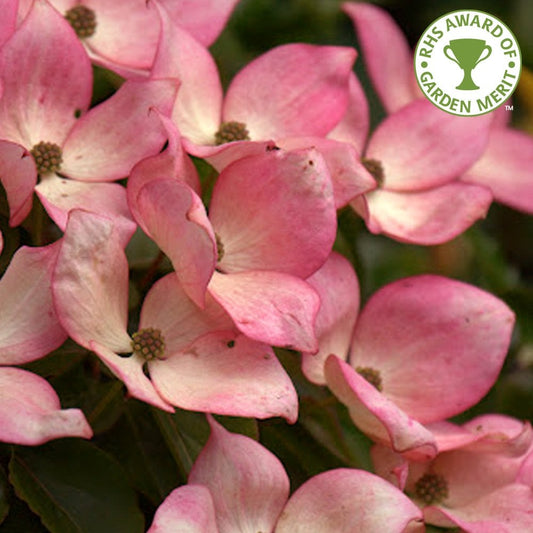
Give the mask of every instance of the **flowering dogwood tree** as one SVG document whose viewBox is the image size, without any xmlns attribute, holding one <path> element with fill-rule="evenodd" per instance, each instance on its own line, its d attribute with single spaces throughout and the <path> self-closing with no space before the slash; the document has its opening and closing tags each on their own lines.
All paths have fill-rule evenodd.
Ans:
<svg viewBox="0 0 533 533">
<path fill-rule="evenodd" d="M 0 531 L 112 533 L 364 533 L 442 531 L 525 533 L 533 530 L 533 292 L 531 247 L 533 200 L 533 117 L 527 52 L 516 101 L 479 117 L 458 117 L 438 109 L 417 89 L 411 51 L 424 27 L 443 12 L 418 11 L 408 36 L 388 10 L 368 3 L 259 0 L 3 0 L 0 25 Z"/>
</svg>

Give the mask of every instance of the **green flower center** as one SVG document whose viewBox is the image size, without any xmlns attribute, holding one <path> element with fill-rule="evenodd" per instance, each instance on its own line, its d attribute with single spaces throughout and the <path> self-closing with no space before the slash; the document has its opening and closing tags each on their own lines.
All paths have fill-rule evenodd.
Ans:
<svg viewBox="0 0 533 533">
<path fill-rule="evenodd" d="M 368 382 L 375 387 L 378 391 L 382 392 L 382 380 L 379 371 L 376 370 L 370 367 L 362 367 L 360 366 L 356 368 L 356 372 L 364 378 Z"/>
<path fill-rule="evenodd" d="M 84 38 L 91 37 L 95 32 L 97 24 L 96 23 L 96 16 L 93 10 L 83 5 L 77 5 L 66 12 L 65 17 L 79 38 Z"/>
<path fill-rule="evenodd" d="M 443 476 L 433 473 L 425 473 L 415 484 L 415 493 L 417 498 L 421 500 L 424 504 L 429 505 L 442 502 L 444 500 L 448 497 L 448 484 L 446 480 Z"/>
<path fill-rule="evenodd" d="M 153 328 L 144 328 L 132 334 L 132 338 L 131 345 L 133 353 L 142 357 L 148 361 L 155 359 L 163 359 L 165 351 L 165 342 L 160 330 Z"/>
<path fill-rule="evenodd" d="M 216 244 L 217 250 L 217 262 L 220 262 L 224 256 L 224 246 L 218 234 L 215 233 Z"/>
<path fill-rule="evenodd" d="M 364 166 L 377 182 L 378 186 L 382 186 L 385 178 L 384 171 L 381 161 L 375 159 L 371 159 L 363 157 L 361 158 L 361 162 Z"/>
<path fill-rule="evenodd" d="M 245 140 L 250 140 L 249 133 L 244 123 L 231 121 L 222 123 L 219 130 L 215 135 L 215 144 L 220 145 L 234 141 Z"/>
<path fill-rule="evenodd" d="M 48 142 L 41 141 L 33 147 L 30 151 L 35 161 L 38 174 L 42 175 L 58 171 L 60 169 L 62 161 L 62 150 L 57 144 Z"/>
</svg>

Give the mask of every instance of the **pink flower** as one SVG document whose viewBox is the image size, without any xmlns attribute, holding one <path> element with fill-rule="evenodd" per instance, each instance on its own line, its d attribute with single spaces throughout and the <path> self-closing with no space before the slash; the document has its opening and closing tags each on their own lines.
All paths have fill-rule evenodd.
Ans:
<svg viewBox="0 0 533 533">
<path fill-rule="evenodd" d="M 117 72 L 125 77 L 147 75 L 152 65 L 160 34 L 160 24 L 157 12 L 144 0 L 114 0 L 110 2 L 106 0 L 50 0 L 51 4 L 69 21 L 84 45 L 89 55 L 94 62 Z M 167 12 L 169 17 L 206 46 L 210 46 L 221 32 L 238 0 L 158 0 Z M 20 14 L 25 16 L 31 4 L 31 0 L 20 0 Z"/>
<path fill-rule="evenodd" d="M 77 409 L 61 410 L 59 400 L 52 388 L 43 378 L 24 370 L 8 366 L 26 363 L 45 356 L 63 343 L 67 336 L 59 322 L 52 301 L 51 278 L 58 251 L 58 243 L 40 248 L 21 247 L 15 254 L 0 282 L 0 369 L 0 441 L 26 445 L 38 445 L 52 439 L 68 436 L 91 437 L 93 433 L 82 412 Z"/>
<path fill-rule="evenodd" d="M 345 205 L 350 199 L 376 186 L 373 179 L 359 162 L 354 148 L 348 144 L 324 138 L 341 119 L 347 109 L 352 66 L 356 56 L 353 49 L 343 47 L 290 44 L 277 47 L 253 60 L 234 77 L 224 97 L 216 65 L 208 50 L 170 20 L 164 10 L 160 10 L 162 19 L 162 38 L 152 74 L 158 77 L 177 77 L 181 84 L 172 117 L 184 138 L 184 145 L 189 153 L 205 158 L 219 170 L 238 158 L 262 152 L 275 141 L 276 145 L 287 150 L 316 147 L 325 158 L 332 176 L 337 207 Z"/>
<path fill-rule="evenodd" d="M 68 334 L 81 345 L 95 352 L 101 359 L 126 385 L 131 395 L 167 411 L 173 411 L 172 404 L 186 409 L 238 416 L 258 417 L 283 416 L 293 423 L 297 416 L 297 397 L 293 385 L 269 346 L 253 341 L 238 333 L 231 320 L 217 302 L 208 296 L 202 311 L 185 294 L 175 275 L 168 275 L 155 283 L 146 296 L 141 311 L 138 331 L 130 336 L 127 331 L 128 264 L 112 220 L 94 214 L 75 210 L 70 214 L 54 274 L 53 293 L 60 320 Z M 149 377 L 142 371 L 146 367 Z"/>
<path fill-rule="evenodd" d="M 370 77 L 385 108 L 389 113 L 393 113 L 415 100 L 423 97 L 415 79 L 412 54 L 406 38 L 396 23 L 385 10 L 370 4 L 347 2 L 342 7 L 354 23 Z M 509 114 L 502 105 L 498 110 L 491 114 L 493 122 L 487 146 L 479 160 L 461 178 L 462 182 L 490 188 L 494 197 L 497 201 L 527 213 L 533 213 L 533 180 L 531 172 L 533 161 L 533 140 L 530 135 L 507 127 Z"/>
<path fill-rule="evenodd" d="M 189 484 L 175 489 L 158 509 L 149 533 L 168 533 L 180 530 L 202 533 L 231 533 L 235 531 L 260 531 L 266 533 L 348 533 L 355 531 L 374 533 L 386 531 L 391 533 L 423 531 L 421 511 L 394 486 L 367 472 L 350 469 L 338 469 L 322 473 L 308 480 L 289 498 L 289 481 L 282 464 L 272 453 L 255 441 L 245 436 L 230 433 L 210 418 L 211 436 L 195 463 L 189 477 Z"/>
<path fill-rule="evenodd" d="M 345 125 L 341 123 L 339 130 L 329 136 L 344 141 L 349 139 L 363 156 L 361 160 L 376 180 L 378 188 L 352 200 L 351 205 L 364 219 L 371 232 L 385 234 L 399 241 L 428 245 L 446 242 L 461 233 L 478 219 L 485 216 L 493 197 L 488 188 L 457 181 L 479 158 L 486 146 L 489 133 L 490 117 L 458 117 L 442 111 L 424 99 L 418 99 L 391 114 L 381 122 L 365 144 L 366 131 L 360 130 L 368 125 L 366 120 Z M 350 107 L 361 109 L 361 93 L 352 93 L 355 100 Z"/>
<path fill-rule="evenodd" d="M 8 142 L 0 145 L 0 158 L 4 164 L 11 158 L 11 165 L 17 167 L 15 174 L 2 177 L 10 202 L 12 224 L 21 222 L 31 207 L 31 196 L 34 188 L 52 219 L 64 230 L 68 211 L 75 207 L 86 207 L 95 211 L 113 215 L 123 228 L 124 240 L 128 239 L 135 227 L 128 211 L 124 188 L 117 184 L 105 183 L 126 177 L 134 164 L 144 157 L 157 153 L 166 141 L 159 117 L 149 111 L 154 106 L 168 113 L 175 99 L 176 83 L 170 80 L 131 81 L 126 83 L 108 100 L 86 113 L 91 98 L 92 74 L 89 58 L 67 22 L 45 0 L 36 0 L 26 18 L 0 51 L 0 78 L 3 89 L 0 101 L 0 138 Z M 36 166 L 26 161 L 28 153 L 32 153 Z M 35 187 L 38 173 L 42 181 Z"/>
<path fill-rule="evenodd" d="M 140 226 L 152 237 L 171 260 L 184 291 L 201 308 L 207 291 L 230 315 L 241 332 L 257 341 L 313 352 L 318 348 L 314 332 L 314 322 L 319 303 L 317 294 L 304 280 L 316 271 L 329 256 L 336 232 L 336 214 L 329 173 L 323 160 L 315 150 L 288 152 L 275 150 L 241 159 L 226 167 L 218 177 L 211 199 L 208 218 L 200 198 L 186 185 L 174 179 L 154 179 L 137 188 L 136 181 L 143 178 L 138 173 L 129 185 L 138 196 L 130 195 L 130 204 Z"/>
<path fill-rule="evenodd" d="M 437 440 L 427 425 L 458 414 L 478 402 L 488 391 L 495 381 L 504 361 L 514 323 L 514 314 L 501 300 L 477 288 L 457 281 L 431 275 L 424 275 L 399 280 L 384 287 L 374 294 L 363 309 L 356 322 L 348 363 L 335 355 L 329 355 L 325 365 L 325 375 L 329 388 L 349 409 L 354 423 L 374 441 L 390 447 L 396 452 L 413 459 L 422 460 L 434 457 L 438 449 Z"/>
<path fill-rule="evenodd" d="M 377 473 L 406 492 L 423 509 L 425 522 L 444 527 L 458 527 L 469 533 L 530 531 L 533 527 L 533 498 L 530 486 L 525 485 L 521 479 L 524 465 L 533 455 L 532 433 L 530 424 L 500 415 L 482 415 L 459 427 L 447 427 L 448 443 L 453 432 L 460 440 L 469 435 L 469 440 L 437 455 L 432 461 L 425 463 L 408 462 L 388 449 L 378 445 L 372 449 L 372 455 Z"/>
</svg>

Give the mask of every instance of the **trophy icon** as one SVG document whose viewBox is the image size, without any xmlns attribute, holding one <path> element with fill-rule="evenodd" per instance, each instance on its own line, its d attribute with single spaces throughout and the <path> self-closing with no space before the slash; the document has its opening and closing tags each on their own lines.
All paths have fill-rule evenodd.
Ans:
<svg viewBox="0 0 533 533">
<path fill-rule="evenodd" d="M 465 90 L 475 90 L 480 88 L 472 81 L 471 73 L 478 63 L 488 58 L 491 54 L 492 50 L 490 46 L 485 44 L 485 41 L 480 39 L 464 38 L 460 39 L 451 40 L 449 44 L 444 47 L 444 55 L 449 59 L 455 62 L 464 71 L 464 75 L 463 79 L 456 89 Z M 488 52 L 483 57 L 484 51 Z"/>
</svg>

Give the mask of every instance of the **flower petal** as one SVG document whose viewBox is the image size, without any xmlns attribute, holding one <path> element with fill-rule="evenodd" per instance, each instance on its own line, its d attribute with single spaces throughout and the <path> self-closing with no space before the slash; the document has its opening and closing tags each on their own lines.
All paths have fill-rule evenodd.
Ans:
<svg viewBox="0 0 533 533">
<path fill-rule="evenodd" d="M 361 154 L 366 144 L 370 123 L 369 105 L 362 87 L 357 77 L 352 73 L 349 79 L 349 101 L 347 110 L 340 122 L 328 133 L 328 138 L 353 144 Z"/>
<path fill-rule="evenodd" d="M 433 506 L 424 508 L 423 512 L 425 521 L 430 524 L 441 525 L 445 527 L 459 527 L 467 533 L 513 533 L 533 531 L 533 493 L 530 487 L 517 484 L 511 484 L 478 499 L 465 506 L 448 509 L 444 507 L 437 507 Z"/>
<path fill-rule="evenodd" d="M 533 214 L 533 177 L 531 171 L 533 167 L 533 138 L 525 133 L 507 128 L 498 128 L 491 131 L 487 148 L 483 155 L 473 167 L 462 177 L 463 181 L 489 187 L 497 201 L 524 212 Z"/>
<path fill-rule="evenodd" d="M 205 485 L 209 489 L 214 501 L 217 523 L 220 533 L 233 533 L 237 531 L 271 532 L 287 500 L 289 492 L 289 479 L 280 461 L 268 450 L 255 441 L 246 436 L 230 433 L 210 417 L 211 433 L 208 442 L 200 453 L 189 475 L 189 483 Z"/>
<path fill-rule="evenodd" d="M 219 145 L 197 145 L 185 138 L 183 138 L 183 145 L 187 152 L 192 155 L 206 160 L 218 171 L 220 172 L 231 163 L 239 159 L 250 156 L 258 155 L 262 155 L 267 151 L 275 150 L 277 147 L 273 141 L 235 141 Z"/>
<path fill-rule="evenodd" d="M 92 73 L 90 61 L 81 43 L 66 20 L 45 0 L 35 0 L 29 14 L 12 37 L 0 50 L 0 77 L 4 95 L 0 100 L 0 138 L 11 140 L 29 148 L 42 141 L 55 143 L 61 145 L 76 120 L 75 113 L 85 111 L 90 103 L 92 87 Z"/>
<path fill-rule="evenodd" d="M 357 531 L 368 533 L 388 533 L 421 532 L 425 531 L 422 512 L 410 499 L 394 486 L 372 473 L 361 470 L 339 468 L 316 475 L 299 487 L 289 500 L 275 529 L 275 533 L 350 533 Z"/>
<path fill-rule="evenodd" d="M 161 397 L 148 377 L 144 374 L 143 369 L 145 362 L 141 357 L 135 354 L 127 357 L 121 357 L 107 347 L 95 341 L 91 341 L 89 347 L 105 364 L 126 386 L 131 396 L 168 412 L 174 412 L 174 408 Z"/>
<path fill-rule="evenodd" d="M 393 450 L 407 458 L 422 461 L 430 460 L 437 454 L 437 446 L 432 433 L 400 409 L 397 405 L 382 394 L 362 377 L 349 365 L 334 355 L 330 355 L 325 364 L 325 374 L 328 386 L 339 400 L 348 407 L 352 419 L 357 427 L 376 442 L 392 448 Z"/>
<path fill-rule="evenodd" d="M 302 369 L 306 377 L 314 383 L 325 385 L 324 366 L 325 360 L 330 354 L 334 354 L 343 360 L 347 358 L 354 327 L 359 308 L 359 284 L 354 270 L 349 261 L 339 254 L 333 252 L 326 263 L 306 281 L 318 292 L 321 302 L 316 321 L 315 329 L 319 344 L 319 350 L 317 354 L 302 353 Z"/>
<path fill-rule="evenodd" d="M 180 0 L 176 2 L 175 0 L 159 0 L 171 14 L 173 20 L 175 20 L 205 46 L 211 46 L 221 32 L 224 28 L 232 12 L 239 0 Z"/>
<path fill-rule="evenodd" d="M 292 151 L 300 149 L 314 148 L 324 157 L 332 182 L 336 209 L 342 208 L 357 196 L 375 189 L 376 183 L 372 176 L 360 161 L 360 157 L 355 147 L 348 143 L 326 138 L 312 137 L 290 137 L 292 138 L 277 140 L 277 146 L 285 150 Z"/>
<path fill-rule="evenodd" d="M 454 182 L 430 190 L 411 193 L 394 192 L 381 189 L 368 193 L 365 197 L 366 203 L 361 205 L 360 197 L 350 204 L 365 218 L 365 211 L 361 212 L 361 207 L 367 210 L 366 223 L 369 230 L 376 234 L 382 233 L 398 241 L 424 245 L 433 245 L 447 242 L 466 230 L 477 220 L 485 217 L 492 200 L 492 194 L 488 188 Z"/>
<path fill-rule="evenodd" d="M 125 353 L 131 351 L 130 340 L 126 330 L 128 293 L 128 264 L 111 219 L 91 213 L 75 210 L 70 214 L 69 219 L 57 261 L 53 283 L 54 300 L 61 323 L 73 339 L 79 344 L 89 349 L 92 341 L 97 341 L 115 351 Z"/>
<path fill-rule="evenodd" d="M 157 14 L 153 9 L 149 9 L 149 4 L 141 0 L 115 0 L 111 2 L 104 0 L 85 0 L 84 4 L 95 12 L 97 25 L 95 33 L 84 40 L 87 46 L 94 56 L 102 58 L 110 62 L 110 68 L 114 70 L 112 64 L 129 69 L 149 69 L 152 65 L 157 45 L 160 28 Z"/>
<path fill-rule="evenodd" d="M 51 285 L 53 270 L 59 249 L 59 244 L 55 243 L 41 248 L 21 247 L 15 254 L 0 282 L 0 348 L 0 364 L 22 364 L 43 357 L 61 345 L 67 339 L 67 334 L 60 324 L 53 303 Z"/>
<path fill-rule="evenodd" d="M 122 247 L 126 246 L 136 229 L 136 225 L 133 221 L 127 203 L 126 191 L 123 186 L 113 183 L 87 183 L 61 178 L 54 174 L 49 174 L 40 180 L 35 190 L 47 212 L 52 219 L 64 231 L 66 227 L 69 213 L 75 209 L 87 210 L 111 219 L 117 230 Z"/>
<path fill-rule="evenodd" d="M 183 288 L 187 294 L 198 306 L 203 307 L 206 289 L 215 267 L 216 253 L 215 237 L 201 200 L 187 184 L 173 180 L 151 180 L 141 188 L 137 198 L 138 209 L 142 218 L 141 224 L 171 261 Z"/>
<path fill-rule="evenodd" d="M 16 29 L 17 17 L 18 0 L 8 0 L 3 3 L 2 16 L 0 20 L 0 47 L 9 39 Z"/>
<path fill-rule="evenodd" d="M 84 181 L 113 181 L 128 176 L 133 166 L 145 157 L 157 154 L 163 146 L 166 136 L 159 116 L 150 109 L 156 107 L 163 115 L 169 115 L 175 100 L 177 84 L 174 80 L 150 80 L 146 81 L 126 81 L 115 94 L 80 118 L 66 140 L 63 149 L 64 161 L 60 171 L 68 177 Z"/>
<path fill-rule="evenodd" d="M 514 315 L 504 302 L 492 295 L 471 285 L 434 275 L 423 275 L 404 279 L 388 284 L 372 296 L 361 313 L 356 325 L 349 362 L 354 367 L 370 367 L 380 372 L 383 385 L 383 393 L 408 414 L 422 423 L 437 421 L 456 415 L 475 404 L 486 394 L 497 378 L 507 352 L 514 323 Z"/>
<path fill-rule="evenodd" d="M 394 112 L 415 99 L 421 96 L 415 80 L 412 53 L 405 36 L 392 17 L 383 9 L 367 3 L 346 2 L 342 6 L 343 10 L 351 19 L 357 33 L 358 41 L 362 50 L 367 70 L 375 88 L 385 108 L 389 113 Z"/>
<path fill-rule="evenodd" d="M 175 78 L 180 80 L 180 87 L 172 115 L 174 121 L 183 136 L 194 143 L 201 145 L 210 145 L 215 143 L 215 134 L 218 130 L 220 125 L 223 93 L 217 67 L 209 51 L 197 41 L 186 31 L 173 23 L 165 9 L 159 9 L 162 25 L 160 42 L 152 70 L 152 76 L 160 78 Z"/>
<path fill-rule="evenodd" d="M 297 394 L 289 377 L 277 359 L 271 347 L 231 332 L 213 332 L 197 339 L 181 352 L 171 353 L 163 360 L 153 360 L 148 363 L 151 378 L 157 390 L 166 401 L 183 409 L 233 416 L 250 417 L 262 419 L 275 416 L 282 416 L 292 423 L 297 420 L 298 406 Z"/>
<path fill-rule="evenodd" d="M 223 108 L 223 121 L 235 121 L 245 123 L 252 139 L 256 140 L 272 138 L 298 136 L 323 136 L 335 127 L 346 111 L 348 104 L 348 81 L 356 55 L 356 51 L 348 47 L 322 46 L 303 44 L 285 44 L 270 50 L 251 62 L 236 75 L 229 86 Z"/>
<path fill-rule="evenodd" d="M 320 303 L 318 295 L 312 287 L 301 279 L 283 273 L 264 271 L 257 271 L 223 274 L 215 271 L 209 285 L 209 290 L 213 297 L 223 306 L 233 319 L 238 329 L 252 339 L 272 345 L 310 352 L 317 352 L 318 346 L 314 331 L 314 324 Z"/>
<path fill-rule="evenodd" d="M 371 137 L 365 154 L 366 158 L 381 161 L 384 173 L 384 187 L 389 190 L 398 191 L 418 191 L 444 184 L 458 177 L 474 164 L 486 148 L 491 124 L 491 115 L 472 117 L 456 116 L 441 110 L 425 99 L 419 99 L 394 113 L 381 122 Z"/>
<path fill-rule="evenodd" d="M 163 115 L 156 108 L 154 110 L 166 132 L 168 139 L 168 146 L 160 153 L 142 160 L 134 166 L 130 173 L 127 186 L 128 204 L 134 218 L 142 223 L 142 219 L 137 203 L 137 198 L 141 187 L 152 180 L 161 179 L 174 179 L 185 182 L 200 196 L 200 185 L 198 173 L 194 165 L 183 149 L 181 136 L 177 128 L 171 120 Z"/>
<path fill-rule="evenodd" d="M 142 307 L 139 328 L 155 327 L 161 331 L 165 341 L 165 353 L 170 354 L 184 350 L 197 339 L 213 331 L 229 331 L 235 328 L 231 319 L 225 311 L 210 295 L 206 294 L 205 306 L 202 310 L 188 297 L 175 274 L 171 273 L 156 281 L 145 297 Z"/>
<path fill-rule="evenodd" d="M 20 368 L 0 367 L 0 441 L 10 443 L 30 446 L 39 445 L 53 439 L 65 437 L 74 437 L 91 438 L 93 433 L 82 412 L 78 409 L 71 409 L 61 410 L 59 398 L 48 382 L 39 376 Z"/>
<path fill-rule="evenodd" d="M 324 263 L 330 253 L 336 234 L 336 213 L 330 176 L 325 162 L 317 151 L 312 149 L 292 152 L 275 151 L 237 161 L 227 167 L 220 175 L 214 188 L 210 206 L 210 217 L 214 230 L 223 246 L 224 255 L 218 262 L 218 268 L 224 272 L 235 272 L 251 270 L 273 270 L 304 278 L 308 277 Z"/>
<path fill-rule="evenodd" d="M 10 210 L 10 226 L 18 226 L 26 217 L 29 213 L 32 207 L 33 193 L 33 189 L 37 182 L 37 173 L 33 157 L 30 154 L 23 146 L 7 141 L 0 140 L 0 167 L 2 170 L 0 174 L 0 181 L 5 190 Z"/>
<path fill-rule="evenodd" d="M 184 485 L 172 491 L 158 508 L 155 514 L 152 524 L 147 533 L 174 533 L 178 532 L 195 533 L 219 533 L 216 525 L 214 505 L 210 492 L 206 487 L 199 485 Z"/>
</svg>

